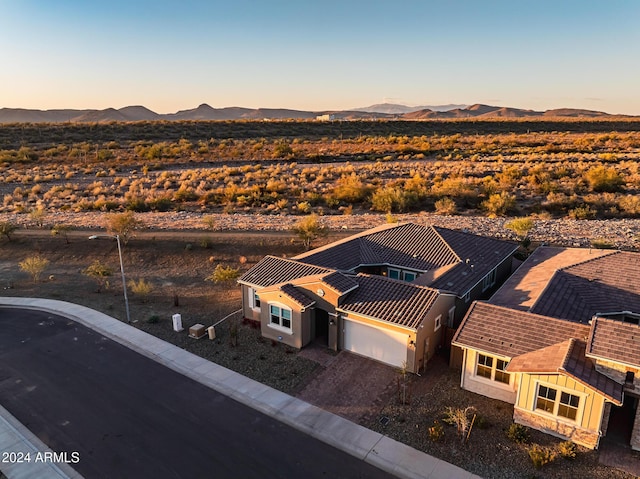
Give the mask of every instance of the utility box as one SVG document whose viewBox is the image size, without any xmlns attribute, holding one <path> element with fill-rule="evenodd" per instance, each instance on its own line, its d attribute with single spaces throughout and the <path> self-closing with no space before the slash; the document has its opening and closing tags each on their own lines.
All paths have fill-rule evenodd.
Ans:
<svg viewBox="0 0 640 479">
<path fill-rule="evenodd" d="M 211 326 L 207 328 L 208 334 L 210 340 L 214 340 L 216 337 L 215 330 L 214 326 Z"/>
<path fill-rule="evenodd" d="M 179 332 L 183 331 L 184 328 L 182 326 L 181 314 L 174 314 L 172 317 L 174 331 Z"/>
<path fill-rule="evenodd" d="M 198 339 L 202 338 L 205 334 L 205 326 L 199 323 L 194 325 L 189 328 L 189 336 L 193 338 Z"/>
</svg>

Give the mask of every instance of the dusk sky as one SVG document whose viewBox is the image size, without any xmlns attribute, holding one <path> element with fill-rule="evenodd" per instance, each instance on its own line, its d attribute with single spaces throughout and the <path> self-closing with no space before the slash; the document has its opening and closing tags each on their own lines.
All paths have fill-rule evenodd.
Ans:
<svg viewBox="0 0 640 479">
<path fill-rule="evenodd" d="M 111 0 L 107 1 L 39 0 L 0 0 L 0 108 L 118 108 L 129 105 L 144 105 L 161 114 L 206 104 L 219 108 L 230 106 L 284 108 L 308 110 L 339 110 L 385 102 L 411 105 L 468 104 L 478 103 L 540 110 L 567 107 L 640 115 L 640 0 L 571 1 L 378 0 L 243 0 L 223 1 Z"/>
</svg>

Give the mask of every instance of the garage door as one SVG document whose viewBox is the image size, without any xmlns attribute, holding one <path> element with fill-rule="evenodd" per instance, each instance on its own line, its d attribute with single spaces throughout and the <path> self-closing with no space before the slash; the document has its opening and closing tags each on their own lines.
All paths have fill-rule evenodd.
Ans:
<svg viewBox="0 0 640 479">
<path fill-rule="evenodd" d="M 351 320 L 345 319 L 344 324 L 344 349 L 385 363 L 397 367 L 402 367 L 403 363 L 407 360 L 407 346 L 408 334 L 399 333 L 368 325 Z"/>
</svg>

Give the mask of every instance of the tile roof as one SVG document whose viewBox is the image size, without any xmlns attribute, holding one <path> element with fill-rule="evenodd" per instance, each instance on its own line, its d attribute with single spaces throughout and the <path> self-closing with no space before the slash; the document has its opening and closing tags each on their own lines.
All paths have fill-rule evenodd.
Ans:
<svg viewBox="0 0 640 479">
<path fill-rule="evenodd" d="M 612 254 L 612 251 L 582 248 L 567 248 L 539 246 L 493 295 L 488 302 L 498 305 L 526 311 L 532 307 L 557 270 L 591 259 L 605 255 Z"/>
<path fill-rule="evenodd" d="M 266 287 L 281 283 L 285 283 L 298 278 L 308 276 L 333 273 L 328 269 L 303 263 L 298 261 L 271 256 L 266 256 L 237 280 L 241 283 L 261 287 Z"/>
<path fill-rule="evenodd" d="M 452 341 L 456 346 L 468 347 L 478 350 L 511 358 L 555 344 L 559 341 L 575 338 L 586 339 L 589 334 L 589 327 L 586 325 L 511 309 L 482 302 L 474 302 L 470 308 L 454 336 Z"/>
<path fill-rule="evenodd" d="M 385 225 L 325 246 L 297 256 L 294 258 L 313 265 L 346 271 L 351 271 L 360 265 L 390 264 L 420 271 L 426 271 L 462 261 L 443 239 L 434 227 L 417 225 L 412 223 L 394 225 Z"/>
<path fill-rule="evenodd" d="M 432 227 L 436 231 L 461 260 L 457 265 L 447 271 L 430 285 L 435 288 L 452 291 L 461 296 L 470 290 L 492 270 L 515 252 L 518 247 L 515 243 L 453 230 L 437 227 Z"/>
<path fill-rule="evenodd" d="M 592 323 L 591 333 L 588 340 L 586 352 L 587 356 L 623 363 L 635 367 L 640 367 L 640 326 L 615 320 L 596 317 Z"/>
<path fill-rule="evenodd" d="M 618 405 L 622 405 L 622 397 L 623 389 L 622 385 L 596 370 L 594 362 L 585 356 L 586 342 L 574 338 L 543 348 L 520 355 L 512 359 L 507 367 L 507 372 L 564 374 L 574 379 L 578 382 L 597 391 Z"/>
<path fill-rule="evenodd" d="M 357 281 L 351 277 L 346 275 L 339 272 L 334 272 L 329 274 L 322 277 L 321 281 L 336 292 L 341 295 L 353 290 L 359 286 Z"/>
<path fill-rule="evenodd" d="M 378 276 L 360 274 L 354 278 L 360 286 L 349 294 L 337 309 L 340 311 L 353 313 L 361 315 L 413 329 L 417 328 L 437 298 L 440 293 L 435 289 Z"/>
<path fill-rule="evenodd" d="M 640 254 L 628 252 L 616 252 L 563 268 L 555 273 L 531 309 L 535 313 L 576 321 L 587 322 L 597 313 L 616 311 L 629 311 L 640 312 Z"/>
<path fill-rule="evenodd" d="M 303 308 L 310 307 L 317 302 L 302 291 L 291 284 L 288 283 L 280 286 L 280 291 Z"/>
</svg>

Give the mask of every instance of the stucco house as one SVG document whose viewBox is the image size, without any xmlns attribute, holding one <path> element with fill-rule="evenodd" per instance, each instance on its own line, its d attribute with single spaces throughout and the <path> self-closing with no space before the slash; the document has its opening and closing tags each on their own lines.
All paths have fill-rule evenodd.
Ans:
<svg viewBox="0 0 640 479">
<path fill-rule="evenodd" d="M 638 406 L 640 383 L 637 378 L 640 367 L 640 316 L 632 312 L 640 309 L 640 284 L 638 274 L 640 255 L 636 253 L 542 247 L 535 251 L 487 303 L 474 302 L 453 338 L 453 345 L 463 350 L 461 385 L 465 389 L 514 404 L 514 421 L 592 448 L 597 448 L 602 436 L 616 437 L 640 451 L 640 413 Z"/>
<path fill-rule="evenodd" d="M 511 243 L 435 227 L 407 223 L 378 227 L 288 259 L 266 256 L 239 279 L 242 291 L 244 317 L 259 322 L 263 336 L 300 349 L 312 341 L 318 341 L 335 350 L 343 349 L 415 372 L 422 370 L 444 340 L 446 325 L 455 326 L 472 300 L 492 291 L 511 272 L 511 257 L 517 246 Z"/>
</svg>

